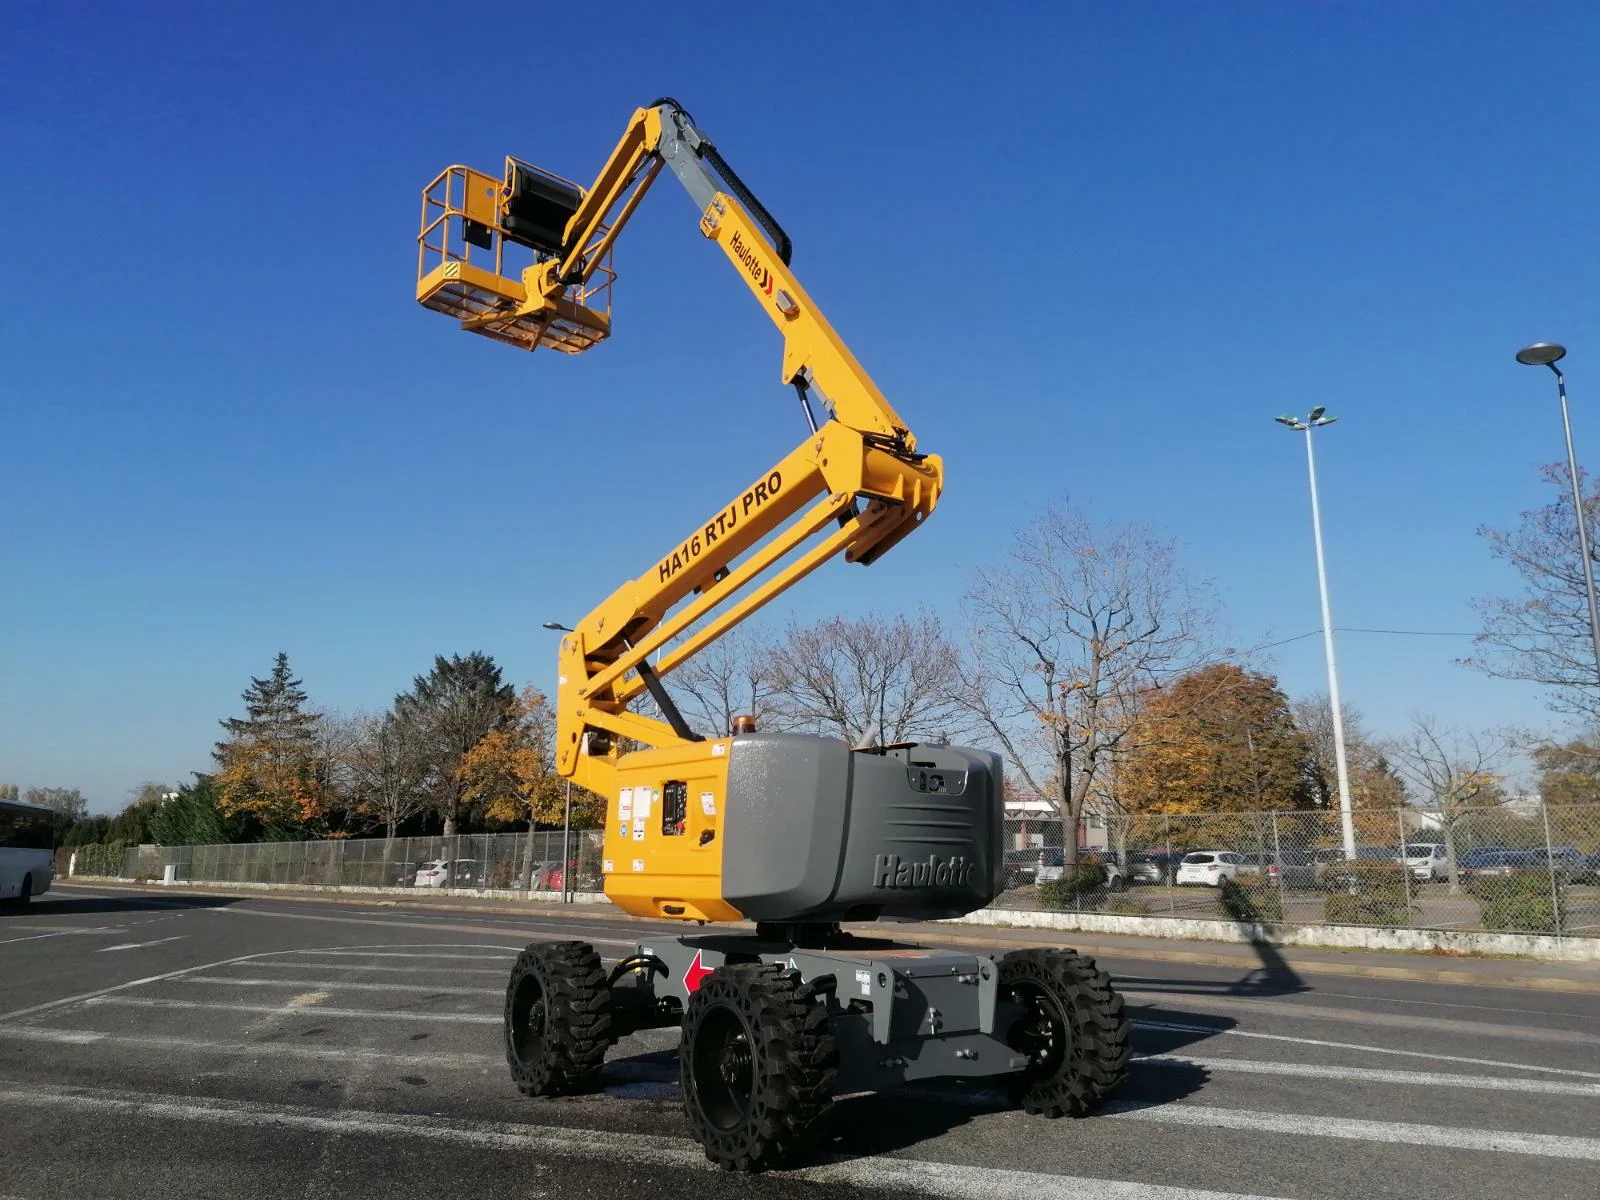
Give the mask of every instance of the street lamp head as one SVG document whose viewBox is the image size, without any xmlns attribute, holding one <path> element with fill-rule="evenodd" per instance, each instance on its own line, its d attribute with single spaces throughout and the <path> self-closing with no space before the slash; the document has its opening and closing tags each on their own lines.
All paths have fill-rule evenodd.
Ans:
<svg viewBox="0 0 1600 1200">
<path fill-rule="evenodd" d="M 1310 422 L 1312 427 L 1320 427 L 1332 424 L 1338 420 L 1339 416 L 1318 416 Z M 1319 409 L 1318 412 L 1324 411 Z"/>
<path fill-rule="evenodd" d="M 1298 419 L 1290 416 L 1281 415 L 1273 419 L 1279 423 L 1295 430 L 1302 430 L 1306 428 Z"/>
<path fill-rule="evenodd" d="M 574 632 L 572 629 L 558 622 L 550 621 L 542 622 L 542 627 L 547 630 L 565 632 Z"/>
<path fill-rule="evenodd" d="M 1535 342 L 1522 348 L 1515 355 L 1517 362 L 1524 365 L 1542 365 L 1551 366 L 1565 356 L 1567 352 L 1565 347 L 1557 343 Z"/>
<path fill-rule="evenodd" d="M 1325 412 L 1325 406 L 1316 406 L 1310 412 L 1307 419 L 1312 424 L 1317 424 Z"/>
</svg>

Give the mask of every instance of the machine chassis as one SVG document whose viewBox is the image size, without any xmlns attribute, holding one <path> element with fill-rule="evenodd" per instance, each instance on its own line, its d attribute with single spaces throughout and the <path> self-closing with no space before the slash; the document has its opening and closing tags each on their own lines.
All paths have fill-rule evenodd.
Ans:
<svg viewBox="0 0 1600 1200">
<path fill-rule="evenodd" d="M 1086 1116 L 1123 1079 L 1130 1050 L 1123 1001 L 1091 959 L 1067 949 L 1015 950 L 1001 957 L 907 947 L 886 939 L 859 939 L 828 926 L 763 928 L 756 933 L 712 933 L 645 940 L 607 972 L 591 946 L 580 942 L 535 943 L 524 951 L 512 973 L 506 1000 L 506 1053 L 514 1080 L 525 1095 L 548 1096 L 595 1088 L 607 1048 L 632 1032 L 681 1026 L 680 1060 L 686 1117 L 709 1159 L 728 1170 L 754 1171 L 787 1164 L 805 1155 L 824 1130 L 834 1097 L 938 1079 L 1001 1080 L 1025 1110 L 1043 1116 Z"/>
</svg>

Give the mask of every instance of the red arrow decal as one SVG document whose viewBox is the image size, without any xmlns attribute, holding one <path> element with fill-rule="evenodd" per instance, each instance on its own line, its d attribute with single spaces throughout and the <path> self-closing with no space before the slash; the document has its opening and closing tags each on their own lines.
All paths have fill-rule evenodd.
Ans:
<svg viewBox="0 0 1600 1200">
<path fill-rule="evenodd" d="M 703 964 L 702 952 L 698 950 L 695 957 L 686 971 L 683 980 L 686 992 L 692 994 L 696 992 L 705 978 L 713 973 L 713 968 L 707 967 Z"/>
</svg>

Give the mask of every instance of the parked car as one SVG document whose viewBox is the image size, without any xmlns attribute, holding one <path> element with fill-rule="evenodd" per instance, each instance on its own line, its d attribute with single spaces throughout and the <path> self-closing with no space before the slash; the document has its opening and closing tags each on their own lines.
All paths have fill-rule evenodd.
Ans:
<svg viewBox="0 0 1600 1200">
<path fill-rule="evenodd" d="M 461 888 L 484 888 L 484 865 L 481 861 L 472 859 L 457 859 L 452 866 L 452 881 L 450 886 Z"/>
<path fill-rule="evenodd" d="M 403 887 L 414 887 L 417 871 L 425 864 L 421 863 L 410 864 L 405 863 L 393 863 L 394 873 L 394 886 Z"/>
<path fill-rule="evenodd" d="M 1279 886 L 1294 888 L 1313 887 L 1317 877 L 1312 857 L 1308 852 L 1285 850 L 1276 854 L 1268 852 L 1241 853 L 1239 875 L 1261 877 Z"/>
<path fill-rule="evenodd" d="M 1006 889 L 1032 884 L 1037 881 L 1037 872 L 1042 863 L 1053 854 L 1055 858 L 1054 865 L 1060 865 L 1060 847 L 1029 847 L 1005 852 L 1003 862 L 1003 879 Z"/>
<path fill-rule="evenodd" d="M 1449 873 L 1446 846 L 1442 843 L 1408 843 L 1404 847 L 1399 860 L 1418 880 L 1429 882 L 1447 880 Z"/>
<path fill-rule="evenodd" d="M 1115 853 L 1110 851 L 1079 848 L 1078 863 L 1099 866 L 1103 871 L 1105 888 L 1112 891 L 1124 890 L 1127 886 L 1126 874 L 1118 862 Z M 1041 849 L 1039 864 L 1035 873 L 1035 881 L 1040 884 L 1058 881 L 1064 877 L 1066 870 L 1066 861 L 1062 848 L 1050 847 Z"/>
<path fill-rule="evenodd" d="M 430 860 L 419 864 L 415 872 L 412 887 L 443 888 L 450 886 L 450 860 Z"/>
<path fill-rule="evenodd" d="M 1351 860 L 1344 857 L 1341 849 L 1338 861 L 1324 864 L 1319 879 L 1321 886 L 1328 891 L 1351 891 L 1357 886 L 1359 876 L 1343 868 L 1347 862 L 1368 863 L 1383 863 L 1400 870 L 1399 855 L 1396 849 L 1369 845 L 1356 846 L 1355 858 Z"/>
<path fill-rule="evenodd" d="M 1177 881 L 1178 886 L 1200 885 L 1218 887 L 1224 879 L 1237 880 L 1241 865 L 1241 855 L 1230 851 L 1212 850 L 1208 851 L 1196 851 L 1186 854 L 1178 868 Z"/>
<path fill-rule="evenodd" d="M 1130 884 L 1141 885 L 1171 886 L 1175 884 L 1178 867 L 1188 850 L 1163 850 L 1132 851 L 1128 856 L 1128 876 Z"/>
<path fill-rule="evenodd" d="M 1482 847 L 1469 851 L 1459 862 L 1462 876 L 1469 881 L 1481 878 L 1509 876 L 1535 871 L 1547 871 L 1548 867 L 1543 852 L 1494 847 Z"/>
<path fill-rule="evenodd" d="M 1587 873 L 1587 859 L 1576 847 L 1568 845 L 1535 850 L 1532 852 L 1543 861 L 1548 853 L 1548 867 L 1553 866 L 1559 878 L 1564 882 L 1575 882 Z"/>
<path fill-rule="evenodd" d="M 1574 874 L 1573 881 L 1579 883 L 1600 884 L 1600 849 L 1584 858 Z"/>
</svg>

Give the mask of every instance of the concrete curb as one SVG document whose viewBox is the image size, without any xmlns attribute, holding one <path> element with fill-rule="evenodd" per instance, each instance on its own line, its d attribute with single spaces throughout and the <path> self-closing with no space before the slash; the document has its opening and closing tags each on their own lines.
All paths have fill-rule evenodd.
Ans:
<svg viewBox="0 0 1600 1200">
<path fill-rule="evenodd" d="M 602 921 L 637 925 L 649 918 L 637 918 L 592 902 L 581 910 L 555 901 L 542 911 L 531 910 L 526 903 L 464 906 L 411 899 L 410 889 L 327 889 L 313 893 L 298 892 L 285 885 L 242 885 L 212 886 L 180 884 L 163 889 L 198 895 L 250 897 L 252 892 L 274 892 L 309 903 L 447 912 L 467 919 L 475 915 L 552 917 L 569 916 L 586 921 Z M 1444 968 L 1405 967 L 1332 960 L 1299 960 L 1283 955 L 1285 966 L 1299 975 L 1325 975 L 1500 988 L 1516 988 L 1600 995 L 1600 977 L 1584 980 Z M 1221 939 L 1241 946 L 1241 950 L 1208 952 L 1125 945 L 1073 937 L 1073 950 L 1101 957 L 1260 970 L 1262 962 L 1243 937 Z M 1007 948 L 1004 938 L 964 936 L 951 928 L 963 924 L 992 928 L 997 932 L 1088 931 L 1048 925 L 1019 925 L 963 919 L 934 923 L 941 931 L 927 941 L 986 949 Z M 56 886 L 134 887 L 135 880 L 80 876 Z M 339 891 L 358 891 L 375 897 L 394 896 L 388 899 L 328 894 Z M 677 927 L 677 922 L 655 921 L 659 925 Z M 1073 914 L 1038 914 L 1053 917 L 1069 917 Z M 885 927 L 876 925 L 866 927 L 885 933 Z M 1038 943 L 1023 941 L 1015 945 L 1026 946 Z"/>
<path fill-rule="evenodd" d="M 1600 964 L 1600 939 L 1539 935 L 1335 925 L 1247 924 L 1220 920 L 996 909 L 988 909 L 952 919 L 951 923 L 1105 933 L 1125 936 L 1160 937 L 1236 943 L 1257 943 L 1313 949 L 1453 954 L 1475 956 L 1512 956 L 1559 963 Z"/>
</svg>

